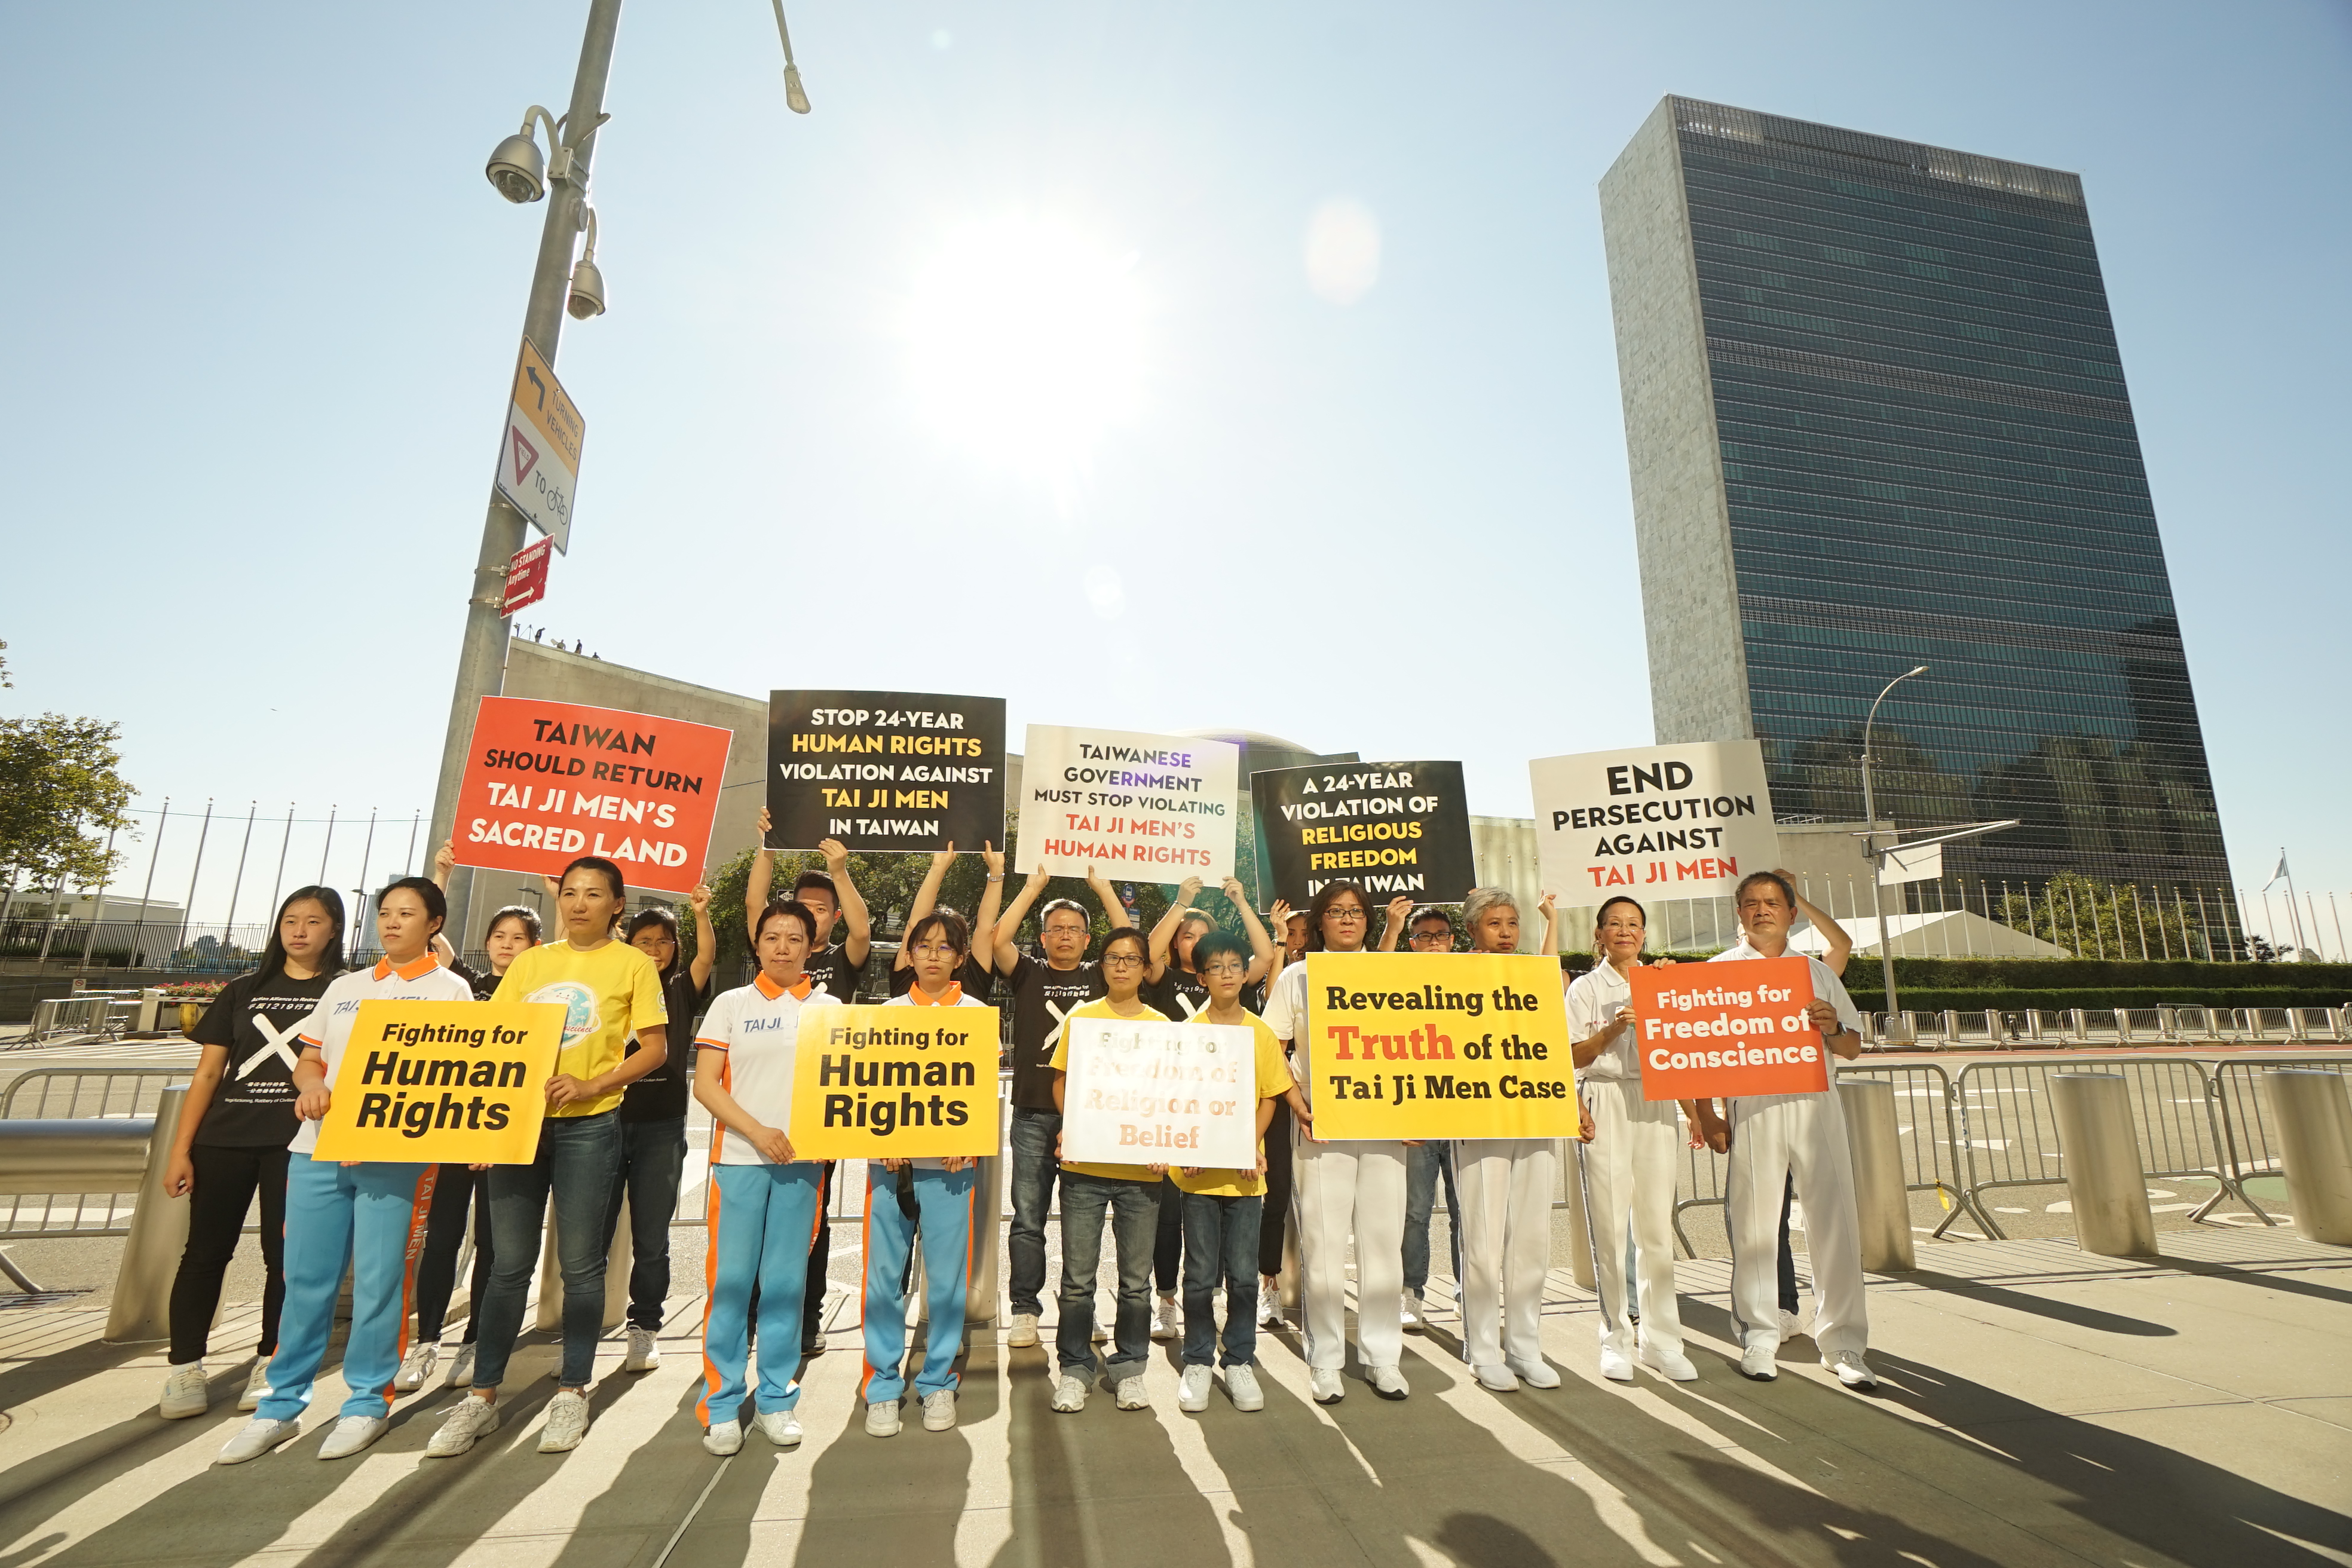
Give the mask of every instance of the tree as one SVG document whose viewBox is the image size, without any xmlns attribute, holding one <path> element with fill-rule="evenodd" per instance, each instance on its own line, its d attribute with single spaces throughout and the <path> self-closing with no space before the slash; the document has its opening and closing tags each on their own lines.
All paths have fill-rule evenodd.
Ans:
<svg viewBox="0 0 2352 1568">
<path fill-rule="evenodd" d="M 2012 893 L 2004 896 L 2000 912 L 2002 922 L 2068 950 L 2075 957 L 2113 959 L 2210 958 L 2210 954 L 2195 910 L 2134 887 L 2104 883 L 2075 872 L 2063 872 L 2050 879 L 2037 895 Z"/>
<path fill-rule="evenodd" d="M 89 886 L 110 877 L 113 859 L 103 847 L 107 834 L 132 826 L 127 809 L 133 792 L 119 772 L 119 724 L 47 712 L 37 718 L 0 720 L 0 879 L 26 879 L 33 888 L 68 882 Z"/>
</svg>

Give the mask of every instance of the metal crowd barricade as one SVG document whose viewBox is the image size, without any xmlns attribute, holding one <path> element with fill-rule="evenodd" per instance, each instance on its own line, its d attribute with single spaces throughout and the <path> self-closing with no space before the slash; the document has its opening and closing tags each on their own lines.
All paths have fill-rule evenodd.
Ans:
<svg viewBox="0 0 2352 1568">
<path fill-rule="evenodd" d="M 188 1068 L 37 1068 L 17 1076 L 0 1098 L 0 1120 L 71 1120 L 153 1118 L 164 1089 L 189 1081 Z M 16 1195 L 0 1199 L 0 1239 L 65 1236 L 111 1237 L 128 1236 L 136 1193 Z"/>
<path fill-rule="evenodd" d="M 2280 1174 L 2282 1167 L 2272 1124 L 2271 1109 L 2258 1081 L 2263 1071 L 2282 1068 L 2335 1071 L 2352 1077 L 2352 1053 L 2297 1052 L 2291 1055 L 2237 1056 L 2211 1065 L 2212 1089 L 2224 1140 L 2224 1156 L 2233 1194 L 2267 1226 L 2278 1223 L 2242 1186 L 2247 1177 Z"/>
<path fill-rule="evenodd" d="M 37 1001 L 27 1040 L 38 1040 L 65 1036 L 88 1035 L 97 1036 L 118 1035 L 131 1028 L 139 996 L 138 991 L 88 990 Z"/>
</svg>

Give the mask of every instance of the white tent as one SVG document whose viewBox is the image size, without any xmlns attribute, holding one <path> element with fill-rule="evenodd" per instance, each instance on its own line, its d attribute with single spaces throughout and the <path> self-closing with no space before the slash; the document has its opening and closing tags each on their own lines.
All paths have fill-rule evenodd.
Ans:
<svg viewBox="0 0 2352 1568">
<path fill-rule="evenodd" d="M 1895 957 L 2016 957 L 2066 958 L 2067 950 L 1965 910 L 1887 916 Z M 1839 923 L 1853 940 L 1855 956 L 1877 956 L 1879 950 L 1878 919 L 1866 916 L 1840 916 Z M 1821 931 L 1808 924 L 1791 933 L 1790 950 L 1819 956 L 1827 945 Z"/>
</svg>

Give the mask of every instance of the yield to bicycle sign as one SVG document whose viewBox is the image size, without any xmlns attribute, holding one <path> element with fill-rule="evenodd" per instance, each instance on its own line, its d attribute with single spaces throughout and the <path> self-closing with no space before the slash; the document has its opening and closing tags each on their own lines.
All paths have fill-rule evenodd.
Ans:
<svg viewBox="0 0 2352 1568">
<path fill-rule="evenodd" d="M 584 419 L 535 347 L 526 339 L 521 345 L 496 475 L 496 488 L 562 552 L 568 552 L 568 537 L 582 445 L 584 438 Z"/>
</svg>

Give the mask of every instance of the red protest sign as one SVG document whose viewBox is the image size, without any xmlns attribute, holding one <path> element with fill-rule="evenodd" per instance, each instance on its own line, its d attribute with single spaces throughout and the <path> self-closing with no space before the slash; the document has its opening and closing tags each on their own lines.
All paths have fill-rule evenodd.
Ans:
<svg viewBox="0 0 2352 1568">
<path fill-rule="evenodd" d="M 501 616 L 509 616 L 545 597 L 548 586 L 549 560 L 553 542 L 547 537 L 516 552 L 509 559 L 501 609 Z"/>
<path fill-rule="evenodd" d="M 1828 1089 L 1827 1049 L 1805 1011 L 1814 998 L 1808 961 L 1801 956 L 1731 963 L 1633 968 L 1630 973 L 1644 1100 L 1656 1100 L 1814 1092 Z"/>
<path fill-rule="evenodd" d="M 457 864 L 554 876 L 578 856 L 598 855 L 617 862 L 630 886 L 684 894 L 701 879 L 732 734 L 730 730 L 635 712 L 528 699 L 482 698 L 457 807 L 454 846 Z"/>
</svg>

